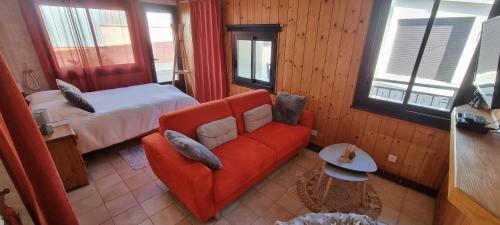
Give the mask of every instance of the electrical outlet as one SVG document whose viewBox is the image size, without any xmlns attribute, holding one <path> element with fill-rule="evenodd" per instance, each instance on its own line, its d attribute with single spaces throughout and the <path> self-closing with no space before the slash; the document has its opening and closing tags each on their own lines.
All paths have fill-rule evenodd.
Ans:
<svg viewBox="0 0 500 225">
<path fill-rule="evenodd" d="M 396 163 L 397 161 L 397 156 L 390 154 L 389 155 L 387 159 L 389 162 Z"/>
<path fill-rule="evenodd" d="M 317 136 L 317 130 L 312 130 L 312 134 L 313 136 Z"/>
</svg>

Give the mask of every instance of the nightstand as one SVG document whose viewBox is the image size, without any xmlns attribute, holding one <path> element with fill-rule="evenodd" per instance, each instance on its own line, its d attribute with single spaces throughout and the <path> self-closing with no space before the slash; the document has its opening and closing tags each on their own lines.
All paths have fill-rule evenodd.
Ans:
<svg viewBox="0 0 500 225">
<path fill-rule="evenodd" d="M 54 133 L 43 136 L 57 169 L 66 191 L 69 191 L 79 187 L 89 185 L 87 173 L 84 162 L 80 153 L 77 148 L 76 141 L 77 136 L 69 124 L 54 125 Z"/>
</svg>

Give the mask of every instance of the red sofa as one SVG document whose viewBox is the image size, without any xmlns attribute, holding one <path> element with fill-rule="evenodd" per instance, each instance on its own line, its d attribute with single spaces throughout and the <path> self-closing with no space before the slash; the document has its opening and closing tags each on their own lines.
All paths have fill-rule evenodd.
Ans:
<svg viewBox="0 0 500 225">
<path fill-rule="evenodd" d="M 177 111 L 165 114 L 160 117 L 160 132 L 146 136 L 142 140 L 147 157 L 152 169 L 159 179 L 166 184 L 175 196 L 186 205 L 194 215 L 203 221 L 208 220 L 258 182 L 296 154 L 308 144 L 312 129 L 314 116 L 312 112 L 304 111 L 297 127 L 277 122 L 272 122 L 250 133 L 244 131 L 243 113 L 263 104 L 272 104 L 271 98 L 268 92 L 264 90 L 257 90 L 219 100 L 205 103 Z M 196 128 L 206 123 L 230 116 L 235 116 L 239 135 L 236 139 L 217 147 L 213 151 L 222 162 L 223 169 L 212 171 L 202 163 L 190 160 L 170 147 L 163 134 L 168 129 L 180 132 L 196 140 Z"/>
</svg>

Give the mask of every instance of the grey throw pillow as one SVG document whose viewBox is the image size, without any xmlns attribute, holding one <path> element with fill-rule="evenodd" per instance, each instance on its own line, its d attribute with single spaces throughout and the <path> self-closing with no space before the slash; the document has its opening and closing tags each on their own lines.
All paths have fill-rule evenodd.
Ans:
<svg viewBox="0 0 500 225">
<path fill-rule="evenodd" d="M 277 96 L 275 105 L 273 111 L 273 120 L 281 122 L 292 125 L 297 125 L 299 121 L 305 105 L 306 101 L 305 96 L 292 95 L 286 93 L 280 92 Z"/>
<path fill-rule="evenodd" d="M 64 88 L 62 88 L 61 91 L 63 95 L 70 104 L 76 107 L 92 113 L 96 112 L 95 111 L 94 107 L 87 101 L 87 99 L 82 96 L 81 93 L 78 93 L 72 90 Z"/>
<path fill-rule="evenodd" d="M 80 89 L 75 86 L 71 84 L 66 82 L 59 79 L 56 79 L 56 83 L 58 87 L 61 92 L 64 90 L 62 89 L 68 89 L 73 91 L 79 94 L 81 94 L 82 93 Z"/>
<path fill-rule="evenodd" d="M 166 130 L 164 135 L 171 146 L 184 156 L 192 160 L 201 162 L 211 169 L 217 170 L 222 168 L 222 164 L 217 156 L 213 154 L 210 150 L 201 144 L 185 135 L 175 131 L 171 130 Z"/>
</svg>

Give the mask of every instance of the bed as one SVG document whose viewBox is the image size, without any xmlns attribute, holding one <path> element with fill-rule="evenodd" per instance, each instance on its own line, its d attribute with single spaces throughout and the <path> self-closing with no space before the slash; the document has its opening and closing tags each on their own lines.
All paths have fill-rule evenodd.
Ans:
<svg viewBox="0 0 500 225">
<path fill-rule="evenodd" d="M 70 105 L 58 90 L 40 92 L 30 95 L 26 99 L 30 102 L 29 106 L 31 110 L 42 109 L 48 109 L 55 124 L 69 123 L 71 125 L 78 137 L 77 142 L 77 147 L 82 154 L 107 147 L 141 135 L 151 131 L 159 127 L 159 116 L 164 113 L 173 111 L 193 105 L 199 104 L 195 99 L 187 95 L 171 85 L 147 84 L 128 87 L 83 93 L 83 96 L 94 106 L 96 113 L 91 113 Z"/>
</svg>

